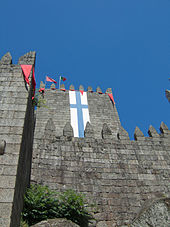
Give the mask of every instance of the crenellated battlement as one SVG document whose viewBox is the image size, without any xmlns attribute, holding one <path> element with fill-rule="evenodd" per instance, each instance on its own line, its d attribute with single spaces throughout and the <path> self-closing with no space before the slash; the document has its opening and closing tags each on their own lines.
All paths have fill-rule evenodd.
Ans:
<svg viewBox="0 0 170 227">
<path fill-rule="evenodd" d="M 90 92 L 94 93 L 93 92 L 99 93 L 97 94 L 112 94 L 112 90 L 111 88 L 107 88 L 105 92 L 106 93 L 102 92 L 102 91 L 100 87 L 99 86 L 95 89 L 97 90 L 95 92 L 92 87 L 90 86 L 87 87 L 87 89 L 86 91 L 82 85 L 79 86 L 79 91 Z M 60 85 L 60 89 L 57 89 L 55 86 L 55 84 L 53 84 L 49 87 L 51 88 L 46 89 L 47 91 L 51 90 L 55 90 L 68 91 L 75 91 L 75 88 L 73 84 L 70 85 L 68 90 L 66 89 L 64 84 L 62 84 Z M 42 80 L 40 83 L 40 88 L 45 88 L 45 85 Z"/>
<path fill-rule="evenodd" d="M 148 137 L 145 137 L 142 131 L 137 127 L 135 129 L 134 134 L 134 138 L 136 141 L 143 140 L 149 140 L 149 138 L 153 140 L 158 140 L 164 138 L 169 138 L 169 135 L 170 131 L 169 131 L 167 126 L 162 122 L 160 126 L 160 133 L 158 133 L 156 129 L 152 126 L 149 127 L 148 132 Z M 108 138 L 123 140 L 130 140 L 129 137 L 128 133 L 119 123 L 119 126 L 116 131 L 116 137 L 111 135 L 115 135 L 115 131 L 110 129 L 109 124 L 105 123 L 104 123 L 100 129 L 100 133 L 98 130 L 97 134 L 100 135 L 98 138 Z M 44 98 L 47 99 L 47 104 L 48 102 L 48 96 L 50 97 L 51 101 L 49 101 L 51 103 L 54 98 L 55 100 L 55 95 L 56 93 L 57 97 L 61 96 L 60 99 L 62 99 L 62 94 L 64 93 L 68 95 L 69 91 L 75 91 L 75 89 L 74 85 L 70 85 L 68 90 L 66 90 L 64 84 L 61 84 L 61 85 L 60 89 L 56 89 L 54 84 L 52 84 L 50 89 L 45 89 L 45 94 Z M 97 87 L 96 91 L 93 91 L 92 87 L 89 86 L 86 91 L 82 85 L 79 86 L 79 91 L 90 93 L 90 98 L 94 96 L 95 96 L 95 100 L 98 99 L 103 96 L 109 99 L 107 94 L 112 94 L 112 90 L 113 89 L 109 88 L 103 94 L 102 90 L 98 87 Z M 90 137 L 94 137 L 95 139 L 94 133 L 95 135 L 95 128 L 93 127 L 93 123 L 88 123 L 87 126 L 87 130 L 85 127 L 84 131 L 84 135 Z M 110 100 L 111 101 L 113 110 L 109 110 L 114 112 L 115 104 Z M 43 82 L 41 82 L 40 87 L 41 88 L 45 88 L 45 86 Z M 92 133 L 93 134 L 89 136 L 89 128 Z M 50 105 L 46 108 L 50 110 Z M 93 107 L 95 107 L 95 103 L 93 103 Z M 60 134 L 61 136 L 62 134 L 62 129 Z M 69 112 L 69 109 L 66 110 Z M 44 111 L 48 112 L 48 110 Z M 63 122 L 64 126 L 65 122 Z M 67 124 L 69 123 L 68 121 Z"/>
<path fill-rule="evenodd" d="M 56 89 L 54 83 L 50 89 L 45 89 L 43 96 L 46 101 L 46 108 L 39 108 L 36 112 L 36 123 L 34 141 L 34 148 L 32 168 L 32 182 L 35 183 L 47 184 L 50 188 L 61 191 L 72 188 L 79 192 L 86 194 L 89 202 L 94 202 L 97 207 L 97 211 L 94 215 L 98 224 L 108 226 L 111 224 L 118 226 L 122 226 L 131 222 L 137 216 L 138 212 L 145 202 L 150 199 L 157 199 L 159 195 L 169 196 L 170 192 L 169 183 L 169 173 L 170 131 L 166 125 L 162 122 L 160 126 L 160 134 L 152 125 L 148 129 L 148 137 L 145 137 L 142 131 L 137 126 L 134 133 L 134 140 L 130 140 L 128 133 L 121 125 L 114 101 L 111 88 L 108 88 L 104 94 L 99 86 L 95 91 L 89 86 L 86 91 L 81 84 L 78 91 L 71 84 L 68 91 L 62 83 L 60 89 Z M 74 121 L 79 122 L 75 112 L 71 110 L 77 102 L 77 97 L 79 97 L 78 103 L 88 105 L 89 119 L 85 124 L 83 130 L 83 136 L 75 135 L 75 128 Z M 41 82 L 41 88 L 46 86 Z M 84 101 L 87 97 L 87 101 Z"/>
<path fill-rule="evenodd" d="M 58 136 L 62 135 L 62 131 L 65 124 L 68 122 L 73 126 L 72 119 L 71 110 L 70 95 L 72 94 L 74 97 L 74 94 L 80 95 L 80 99 L 84 102 L 83 100 L 87 99 L 87 103 L 89 115 L 89 119 L 84 123 L 83 135 L 87 121 L 92 125 L 94 133 L 94 138 L 101 138 L 101 131 L 105 122 L 112 131 L 112 138 L 117 137 L 117 133 L 119 129 L 120 122 L 114 101 L 111 88 L 108 88 L 105 93 L 102 93 L 101 89 L 97 88 L 95 93 L 93 92 L 92 87 L 88 87 L 87 92 L 81 84 L 79 87 L 79 91 L 76 91 L 73 85 L 70 85 L 69 90 L 65 89 L 64 85 L 61 85 L 60 89 L 54 89 L 54 85 L 49 89 L 45 89 L 43 96 L 44 101 L 45 100 L 46 104 L 46 108 L 41 108 L 37 109 L 36 113 L 37 123 L 36 129 L 38 133 L 35 133 L 39 139 L 42 135 L 42 130 L 47 122 L 48 118 L 52 118 L 56 129 L 56 135 Z M 45 86 L 42 81 L 39 88 L 44 88 Z M 83 116 L 83 118 L 88 118 L 88 116 Z"/>
<path fill-rule="evenodd" d="M 69 121 L 61 126 L 62 130 L 59 136 L 57 132 L 59 130 L 54 117 L 48 120 L 45 126 L 41 125 L 42 136 L 37 138 L 35 132 L 33 161 L 32 166 L 32 182 L 47 185 L 51 188 L 56 190 L 63 191 L 70 188 L 82 193 L 86 194 L 89 203 L 95 203 L 98 211 L 93 215 L 98 225 L 107 225 L 114 224 L 118 226 L 124 226 L 131 223 L 133 219 L 139 216 L 141 208 L 147 202 L 151 200 L 156 200 L 161 197 L 167 198 L 170 196 L 169 181 L 170 168 L 169 163 L 170 141 L 170 131 L 166 125 L 162 122 L 160 126 L 160 135 L 151 125 L 148 130 L 148 137 L 144 136 L 140 129 L 137 126 L 134 133 L 135 140 L 130 140 L 127 132 L 120 124 L 115 137 L 115 131 L 111 129 L 107 123 L 102 124 L 101 130 L 97 134 L 101 136 L 96 136 L 95 129 L 92 123 L 87 122 L 84 132 L 84 138 L 76 138 L 73 133 L 73 129 Z M 40 127 L 38 121 L 36 126 Z M 67 97 L 69 93 L 64 93 Z M 38 120 L 41 115 L 37 115 Z M 59 100 L 60 95 L 57 95 Z M 62 94 L 61 91 L 57 91 Z"/>
<path fill-rule="evenodd" d="M 164 122 L 160 124 L 160 134 L 152 125 L 148 129 L 148 138 L 143 133 L 137 126 L 134 132 L 134 140 L 130 140 L 128 133 L 121 125 L 114 100 L 111 87 L 104 92 L 99 87 L 94 91 L 91 86 L 86 89 L 80 84 L 78 92 L 72 84 L 67 90 L 63 83 L 58 90 L 53 83 L 50 89 L 46 89 L 42 97 L 46 102 L 44 106 L 37 108 L 35 116 L 32 100 L 34 83 L 33 79 L 35 60 L 35 52 L 30 52 L 19 58 L 18 65 L 13 65 L 10 53 L 5 54 L 0 61 L 0 159 L 0 226 L 7 227 L 14 227 L 19 226 L 25 188 L 30 184 L 30 173 L 32 183 L 40 183 L 58 191 L 63 191 L 70 188 L 87 195 L 88 202 L 96 204 L 96 210 L 93 214 L 96 221 L 96 226 L 123 226 L 132 222 L 134 218 L 138 216 L 138 212 L 149 199 L 156 201 L 161 197 L 166 197 L 170 196 L 169 180 L 170 176 L 170 131 Z M 24 74 L 21 65 L 30 70 L 30 76 Z M 42 81 L 39 88 L 46 88 Z"/>
<path fill-rule="evenodd" d="M 27 53 L 19 58 L 18 61 L 18 65 L 23 65 L 21 64 L 30 65 L 35 65 L 35 59 L 36 55 L 35 51 L 30 51 L 32 52 Z M 0 63 L 0 67 L 3 68 L 5 66 L 11 66 L 9 65 L 18 66 L 13 64 L 12 63 L 12 57 L 10 53 L 11 52 L 8 52 L 1 58 Z"/>
<path fill-rule="evenodd" d="M 165 139 L 169 140 L 170 138 L 170 131 L 164 122 L 162 122 L 160 126 L 160 134 L 157 133 L 156 129 L 152 126 L 149 127 L 148 132 L 148 137 L 145 137 L 141 130 L 137 127 L 135 129 L 134 136 L 134 140 L 137 141 L 157 141 L 161 142 Z M 117 134 L 117 137 L 115 138 L 112 137 L 113 132 L 111 130 L 105 122 L 100 133 L 101 134 L 101 138 L 99 139 L 106 139 L 111 141 L 109 142 L 115 142 L 115 140 L 119 141 L 130 140 L 128 133 L 121 125 L 120 128 Z M 71 122 L 67 122 L 63 128 L 63 134 L 59 136 L 62 138 L 63 136 L 67 138 L 68 137 L 69 139 L 74 138 L 73 129 L 70 123 Z M 46 126 L 45 127 L 45 131 L 50 128 L 51 132 L 53 132 L 53 134 L 49 134 L 51 135 L 44 138 L 49 139 L 54 138 L 51 140 L 55 140 L 56 131 L 54 123 L 52 119 L 50 118 L 47 122 Z M 92 140 L 94 140 L 95 139 L 94 134 L 94 130 L 92 125 L 88 122 L 87 123 L 84 132 L 84 139 L 89 138 Z"/>
</svg>

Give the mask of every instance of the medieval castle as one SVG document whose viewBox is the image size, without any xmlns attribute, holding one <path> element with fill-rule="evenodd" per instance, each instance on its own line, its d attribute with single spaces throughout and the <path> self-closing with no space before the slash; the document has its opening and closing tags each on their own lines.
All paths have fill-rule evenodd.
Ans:
<svg viewBox="0 0 170 227">
<path fill-rule="evenodd" d="M 160 135 L 151 125 L 148 131 L 149 136 L 145 137 L 137 126 L 134 135 L 135 140 L 130 140 L 128 134 L 121 125 L 110 88 L 103 94 L 99 87 L 95 93 L 90 86 L 86 92 L 81 85 L 79 91 L 75 91 L 73 85 L 66 91 L 63 85 L 58 89 L 51 88 L 45 91 L 44 97 L 48 108 L 42 107 L 35 111 L 32 103 L 33 89 L 32 83 L 33 69 L 29 77 L 30 87 L 26 82 L 20 65 L 35 65 L 35 52 L 31 52 L 19 58 L 18 65 L 12 65 L 12 56 L 8 53 L 3 56 L 0 62 L 0 227 L 19 227 L 21 213 L 23 205 L 23 197 L 27 186 L 32 182 L 47 185 L 52 189 L 62 191 L 70 188 L 86 194 L 88 200 L 96 203 L 97 211 L 94 215 L 96 221 L 94 225 L 98 227 L 131 226 L 147 227 L 152 226 L 170 226 L 170 153 L 170 129 L 162 122 L 160 126 Z"/>
</svg>

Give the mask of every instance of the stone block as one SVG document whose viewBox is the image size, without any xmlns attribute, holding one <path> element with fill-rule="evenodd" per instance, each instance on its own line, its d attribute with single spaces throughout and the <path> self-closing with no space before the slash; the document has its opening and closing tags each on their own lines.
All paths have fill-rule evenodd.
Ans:
<svg viewBox="0 0 170 227">
<path fill-rule="evenodd" d="M 0 217 L 0 226 L 3 227 L 10 227 L 10 218 L 4 217 Z"/>
<path fill-rule="evenodd" d="M 18 64 L 21 65 L 21 64 L 30 65 L 34 65 L 35 63 L 35 59 L 36 55 L 35 51 L 30 51 L 32 52 L 29 52 L 19 58 Z"/>
<path fill-rule="evenodd" d="M 3 65 L 7 65 L 12 64 L 12 57 L 10 53 L 9 52 L 7 53 L 2 57 L 0 61 L 0 65 L 3 64 Z"/>
<path fill-rule="evenodd" d="M 12 203 L 0 203 L 0 215 L 1 217 L 6 218 L 10 217 L 12 209 Z M 1 224 L 0 226 L 2 226 Z"/>
<path fill-rule="evenodd" d="M 14 188 L 15 186 L 15 177 L 13 176 L 6 176 L 2 175 L 1 177 L 0 175 L 0 188 L 5 188 L 3 189 L 8 188 L 11 189 L 9 188 Z"/>
<path fill-rule="evenodd" d="M 2 173 L 2 175 L 9 176 L 16 176 L 17 172 L 17 166 L 15 165 L 10 166 L 8 165 L 4 165 L 1 173 L 1 171 L 0 170 L 0 175 Z M 1 165 L 0 167 L 1 169 Z"/>
<path fill-rule="evenodd" d="M 14 190 L 15 189 L 4 189 L 0 188 L 0 204 L 3 203 L 9 203 L 13 202 Z"/>
<path fill-rule="evenodd" d="M 0 163 L 6 165 L 17 165 L 18 163 L 18 155 L 5 154 L 1 156 L 0 154 Z"/>
</svg>

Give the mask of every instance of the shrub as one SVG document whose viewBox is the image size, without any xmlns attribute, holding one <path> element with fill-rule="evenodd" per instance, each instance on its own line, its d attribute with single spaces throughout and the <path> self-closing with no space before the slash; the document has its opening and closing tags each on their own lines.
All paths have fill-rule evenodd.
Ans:
<svg viewBox="0 0 170 227">
<path fill-rule="evenodd" d="M 38 108 L 43 107 L 47 108 L 46 101 L 44 97 L 44 94 L 39 92 L 37 89 L 35 92 L 35 95 L 33 99 L 33 106 Z"/>
<path fill-rule="evenodd" d="M 66 218 L 74 222 L 82 227 L 88 226 L 89 221 L 93 218 L 92 217 L 85 206 L 85 199 L 83 195 L 79 193 L 79 194 L 72 190 L 68 190 L 62 193 L 58 193 L 51 190 L 46 186 L 36 185 L 31 185 L 31 186 L 27 191 L 24 200 L 24 207 L 22 215 L 22 219 L 30 225 L 36 224 L 37 223 L 43 220 L 55 218 Z"/>
</svg>

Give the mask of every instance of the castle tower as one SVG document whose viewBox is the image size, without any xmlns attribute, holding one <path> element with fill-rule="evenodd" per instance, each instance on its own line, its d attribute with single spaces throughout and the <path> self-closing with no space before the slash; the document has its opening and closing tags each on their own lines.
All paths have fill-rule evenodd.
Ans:
<svg viewBox="0 0 170 227">
<path fill-rule="evenodd" d="M 0 61 L 0 160 L 0 227 L 19 227 L 25 189 L 30 184 L 30 174 L 32 183 L 40 183 L 58 191 L 63 191 L 67 189 L 73 189 L 86 195 L 89 204 L 95 204 L 95 212 L 92 210 L 96 223 L 92 226 L 123 226 L 129 224 L 133 226 L 140 226 L 139 222 L 133 222 L 141 213 L 140 209 L 144 207 L 142 223 L 147 219 L 147 223 L 156 223 L 159 218 L 159 222 L 167 227 L 170 216 L 168 206 L 170 194 L 169 180 L 170 176 L 170 130 L 162 121 L 159 134 L 151 125 L 148 130 L 149 137 L 145 137 L 137 126 L 134 133 L 134 140 L 130 140 L 128 134 L 121 126 L 111 90 L 109 88 L 104 94 L 98 86 L 95 93 L 90 86 L 86 92 L 81 85 L 78 92 L 71 84 L 69 91 L 62 84 L 59 90 L 53 85 L 41 95 L 42 106 L 36 110 L 34 115 L 33 96 L 35 52 L 30 52 L 19 59 L 18 65 L 13 65 L 11 56 L 8 52 Z M 150 201 L 149 211 L 145 203 Z M 25 73 L 21 70 L 21 66 L 27 69 Z M 44 87 L 43 82 L 40 87 Z"/>
<path fill-rule="evenodd" d="M 62 85 L 60 90 L 56 89 L 52 84 L 51 89 L 45 90 L 44 98 L 45 104 L 36 110 L 36 125 L 35 129 L 31 179 L 32 183 L 40 183 L 58 191 L 63 191 L 67 189 L 73 189 L 79 192 L 86 194 L 88 202 L 96 204 L 96 211 L 94 214 L 96 221 L 96 226 L 121 226 L 131 223 L 147 200 L 168 196 L 170 192 L 169 183 L 170 172 L 169 168 L 170 138 L 170 132 L 163 122 L 160 127 L 161 132 L 160 134 L 150 125 L 148 132 L 150 137 L 145 137 L 137 126 L 134 135 L 135 140 L 131 141 L 126 131 L 121 126 L 110 88 L 104 94 L 99 87 L 95 93 L 90 86 L 86 92 L 81 85 L 78 92 L 71 84 L 69 91 Z"/>
<path fill-rule="evenodd" d="M 56 136 L 59 136 L 63 134 L 63 129 L 66 123 L 68 122 L 72 125 L 75 137 L 84 137 L 84 132 L 87 121 L 89 121 L 93 128 L 96 138 L 101 138 L 101 133 L 104 122 L 108 125 L 113 132 L 113 138 L 116 138 L 120 123 L 116 108 L 113 101 L 108 96 L 113 94 L 112 93 L 111 89 L 108 89 L 106 94 L 102 92 L 99 87 L 95 93 L 90 86 L 86 92 L 81 85 L 79 91 L 75 91 L 73 86 L 71 84 L 69 92 L 61 87 L 62 90 L 54 89 L 55 88 L 45 90 L 44 100 L 46 102 L 44 106 L 36 111 L 36 119 L 37 117 L 36 126 L 36 133 L 35 133 L 38 138 L 42 137 L 43 130 L 49 119 L 53 119 L 52 120 L 56 129 Z"/>
<path fill-rule="evenodd" d="M 25 192 L 25 188 L 29 185 L 32 153 L 32 152 L 34 121 L 34 109 L 32 105 L 32 71 L 29 78 L 31 86 L 27 86 L 20 64 L 34 66 L 35 60 L 35 52 L 31 52 L 19 58 L 18 65 L 13 65 L 10 52 L 3 56 L 0 62 L 0 227 L 16 227 L 20 225 L 20 214 L 22 210 L 23 202 L 23 197 Z"/>
</svg>

